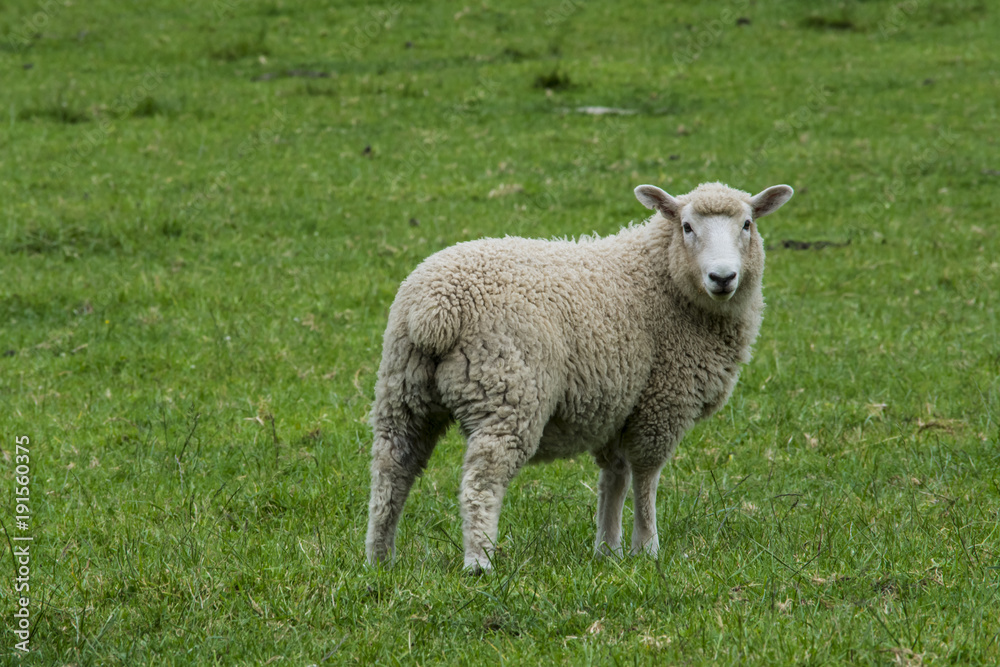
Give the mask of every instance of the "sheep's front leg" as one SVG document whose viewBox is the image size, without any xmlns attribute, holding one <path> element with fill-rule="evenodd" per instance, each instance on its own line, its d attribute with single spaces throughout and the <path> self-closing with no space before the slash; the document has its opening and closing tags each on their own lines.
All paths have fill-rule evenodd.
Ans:
<svg viewBox="0 0 1000 667">
<path fill-rule="evenodd" d="M 492 565 L 490 559 L 497 542 L 498 524 L 502 501 L 510 482 L 528 457 L 517 436 L 474 435 L 469 438 L 460 491 L 460 503 L 463 519 L 464 567 L 474 573 L 491 570 Z"/>
<path fill-rule="evenodd" d="M 638 469 L 633 471 L 634 519 L 631 554 L 645 553 L 655 557 L 658 552 L 658 539 L 656 521 L 656 495 L 661 467 Z"/>
<path fill-rule="evenodd" d="M 598 487 L 598 505 L 596 518 L 597 528 L 595 543 L 595 555 L 602 556 L 613 555 L 622 556 L 622 514 L 630 477 L 630 467 L 624 455 L 616 449 L 609 448 L 596 455 L 595 459 L 600 468 Z"/>
</svg>

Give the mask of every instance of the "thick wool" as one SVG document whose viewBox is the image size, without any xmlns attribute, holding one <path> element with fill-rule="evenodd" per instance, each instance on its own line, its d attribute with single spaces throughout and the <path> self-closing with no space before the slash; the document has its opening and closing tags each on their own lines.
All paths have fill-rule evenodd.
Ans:
<svg viewBox="0 0 1000 667">
<path fill-rule="evenodd" d="M 391 558 L 398 519 L 413 481 L 426 465 L 437 440 L 455 419 L 468 439 L 460 495 L 467 568 L 489 568 L 502 499 L 511 480 L 524 464 L 590 452 L 600 467 L 597 552 L 621 552 L 621 512 L 631 477 L 635 504 L 632 550 L 656 553 L 655 493 L 660 471 L 692 424 L 718 410 L 729 398 L 760 327 L 764 305 L 761 289 L 765 250 L 755 226 L 743 252 L 739 289 L 724 303 L 710 299 L 701 288 L 701 275 L 689 260 L 678 216 L 658 212 L 644 224 L 628 227 L 611 237 L 573 242 L 515 238 L 487 239 L 454 245 L 426 259 L 403 283 L 390 310 L 372 411 L 372 481 L 367 551 L 369 562 Z M 719 184 L 707 184 L 675 200 L 702 214 L 741 218 L 752 206 L 751 195 Z"/>
</svg>

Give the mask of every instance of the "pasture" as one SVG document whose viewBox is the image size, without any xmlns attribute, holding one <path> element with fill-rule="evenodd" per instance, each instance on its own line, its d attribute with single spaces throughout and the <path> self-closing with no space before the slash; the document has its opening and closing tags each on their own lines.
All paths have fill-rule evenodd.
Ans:
<svg viewBox="0 0 1000 667">
<path fill-rule="evenodd" d="M 0 513 L 10 550 L 0 561 L 1 653 L 8 665 L 612 664 L 997 664 L 1000 660 L 1000 282 L 999 9 L 983 0 L 766 0 L 717 3 L 467 2 L 216 0 L 212 3 L 15 0 L 0 8 Z M 396 567 L 374 571 L 363 566 L 370 433 L 366 420 L 389 305 L 400 282 L 423 258 L 458 241 L 509 234 L 542 238 L 612 233 L 649 213 L 631 195 L 636 184 L 653 183 L 676 195 L 714 179 L 751 192 L 787 182 L 797 195 L 759 226 L 768 246 L 765 325 L 728 407 L 687 434 L 659 483 L 660 558 L 593 559 L 597 467 L 587 458 L 528 467 L 515 479 L 505 500 L 495 573 L 477 578 L 463 574 L 457 494 L 463 444 L 453 429 L 413 489 L 400 524 Z M 16 547 L 30 535 L 30 653 L 16 649 Z M 31 519 L 15 524 L 16 438 L 28 436 Z"/>
</svg>

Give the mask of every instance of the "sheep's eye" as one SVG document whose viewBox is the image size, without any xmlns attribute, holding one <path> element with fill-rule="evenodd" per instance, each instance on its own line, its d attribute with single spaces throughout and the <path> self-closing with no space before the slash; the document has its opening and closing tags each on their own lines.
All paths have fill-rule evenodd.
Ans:
<svg viewBox="0 0 1000 667">
<path fill-rule="evenodd" d="M 692 233 L 693 231 L 691 226 L 689 223 L 685 222 L 684 224 L 683 222 L 683 231 L 686 233 Z"/>
<path fill-rule="evenodd" d="M 749 220 L 750 219 L 746 220 L 743 226 L 743 231 L 747 231 L 749 230 L 751 225 L 751 221 Z"/>
</svg>

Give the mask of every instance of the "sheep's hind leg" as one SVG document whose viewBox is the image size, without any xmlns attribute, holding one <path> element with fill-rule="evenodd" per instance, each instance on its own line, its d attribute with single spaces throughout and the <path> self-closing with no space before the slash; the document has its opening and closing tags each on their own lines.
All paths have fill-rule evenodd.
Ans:
<svg viewBox="0 0 1000 667">
<path fill-rule="evenodd" d="M 656 520 L 656 496 L 661 467 L 633 469 L 634 519 L 631 554 L 645 553 L 655 557 L 658 552 L 658 538 Z"/>
<path fill-rule="evenodd" d="M 595 555 L 602 556 L 612 555 L 622 556 L 622 514 L 630 477 L 630 466 L 622 452 L 612 444 L 595 454 L 595 459 L 600 469 L 598 488 L 598 505 L 596 518 L 597 528 L 595 543 Z"/>
<path fill-rule="evenodd" d="M 436 376 L 443 403 L 460 422 L 468 438 L 459 497 L 463 521 L 464 567 L 474 573 L 491 569 L 490 557 L 497 543 L 498 524 L 502 501 L 511 480 L 537 450 L 546 419 L 540 399 L 543 394 L 538 375 L 528 365 L 514 342 L 499 333 L 489 338 L 470 342 L 458 348 L 440 362 Z"/>
<path fill-rule="evenodd" d="M 497 543 L 499 518 L 503 499 L 510 482 L 529 457 L 529 449 L 523 445 L 523 439 L 514 435 L 490 435 L 475 432 L 469 439 L 464 465 L 460 493 L 460 502 L 463 519 L 464 567 L 474 573 L 491 570 L 492 566 L 490 559 Z"/>
<path fill-rule="evenodd" d="M 373 447 L 371 491 L 369 507 L 369 521 L 366 540 L 366 554 L 369 564 L 391 561 L 395 552 L 395 536 L 398 522 L 405 502 L 416 478 L 426 466 L 437 440 L 447 427 L 447 420 L 440 420 L 430 429 L 419 434 L 409 433 L 403 434 L 384 431 L 376 432 Z"/>
</svg>

